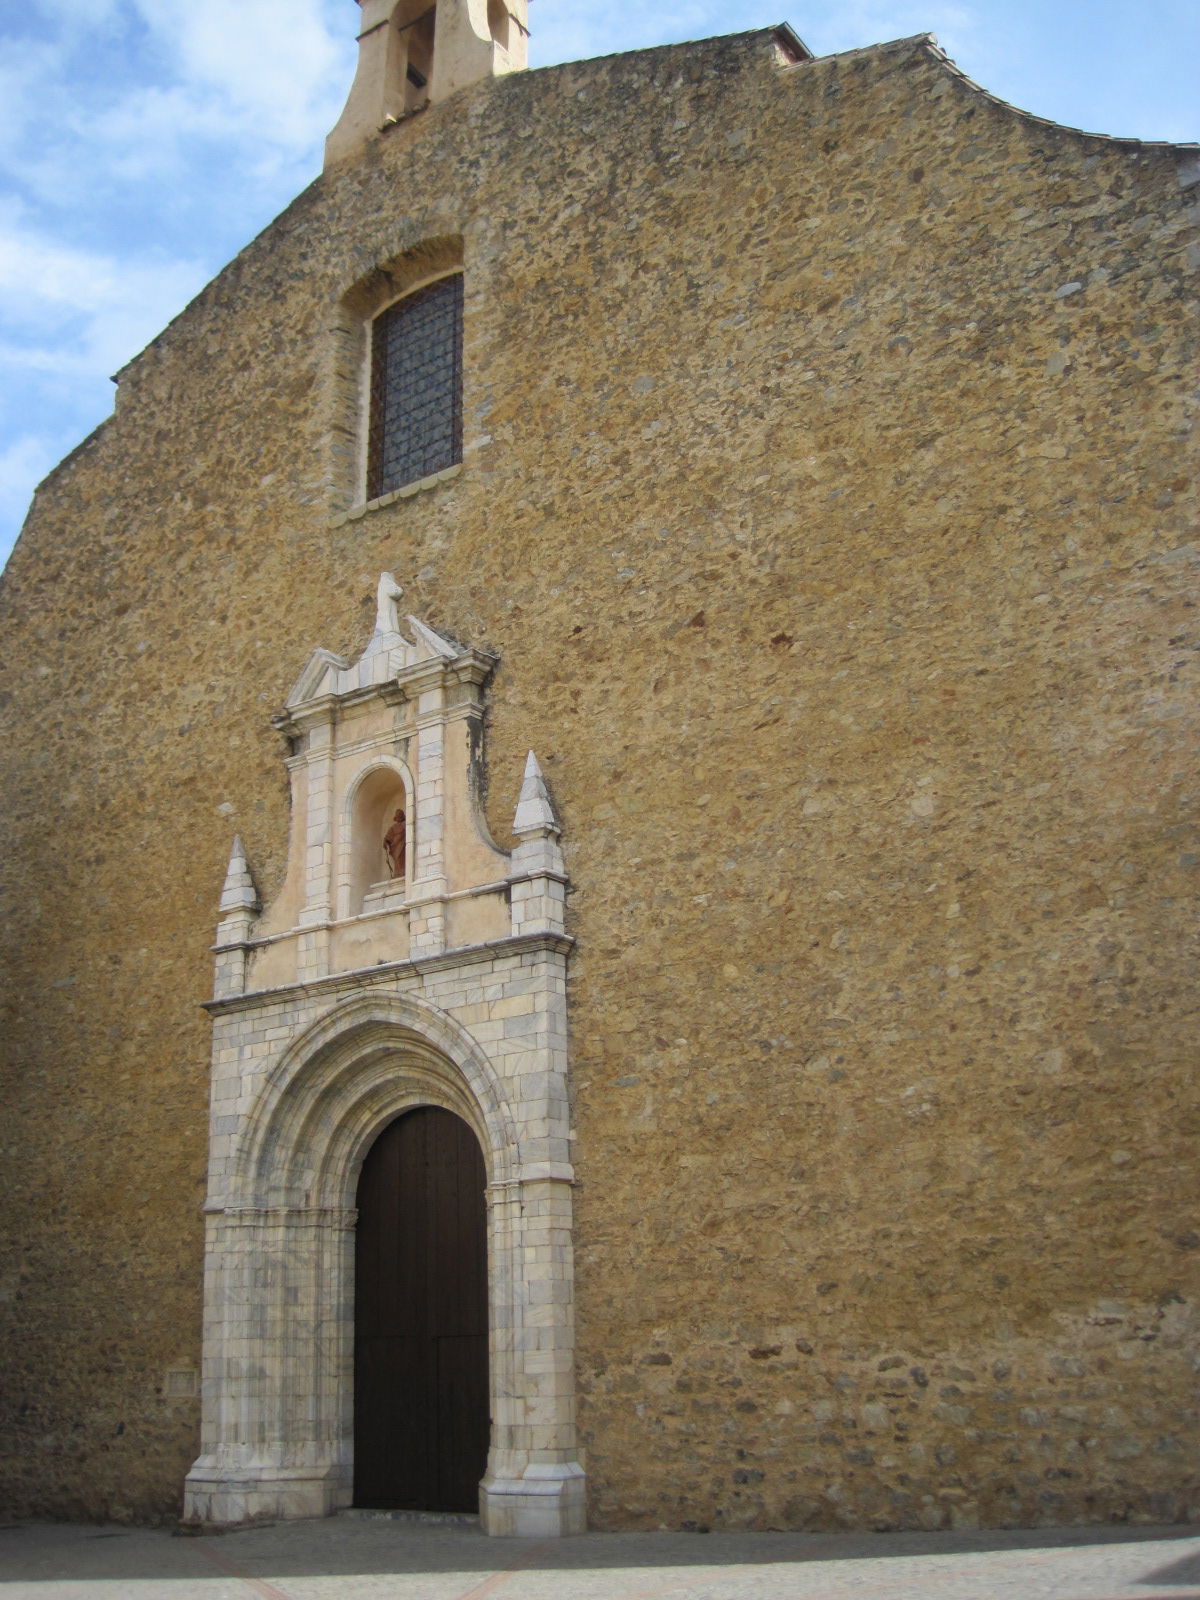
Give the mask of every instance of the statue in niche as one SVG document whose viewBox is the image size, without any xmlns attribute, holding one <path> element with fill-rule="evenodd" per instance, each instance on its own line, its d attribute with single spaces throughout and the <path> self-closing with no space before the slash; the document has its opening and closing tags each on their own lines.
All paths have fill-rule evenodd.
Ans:
<svg viewBox="0 0 1200 1600">
<path fill-rule="evenodd" d="M 404 879 L 406 866 L 406 815 L 403 808 L 398 808 L 384 838 L 383 845 L 389 876 L 394 879 Z"/>
</svg>

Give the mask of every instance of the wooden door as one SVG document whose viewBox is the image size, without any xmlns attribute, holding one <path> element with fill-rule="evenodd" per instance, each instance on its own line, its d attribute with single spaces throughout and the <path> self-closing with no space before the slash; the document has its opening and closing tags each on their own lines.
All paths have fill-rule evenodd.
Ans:
<svg viewBox="0 0 1200 1600">
<path fill-rule="evenodd" d="M 355 1345 L 355 1504 L 360 1507 L 475 1511 L 489 1443 L 485 1166 L 477 1138 L 462 1120 L 441 1108 L 423 1107 L 402 1116 L 381 1133 L 364 1163 L 357 1194 Z"/>
</svg>

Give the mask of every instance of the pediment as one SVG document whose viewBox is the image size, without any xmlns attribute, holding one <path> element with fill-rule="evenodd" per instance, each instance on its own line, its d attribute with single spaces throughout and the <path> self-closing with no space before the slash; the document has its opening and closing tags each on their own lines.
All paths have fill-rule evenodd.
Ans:
<svg viewBox="0 0 1200 1600">
<path fill-rule="evenodd" d="M 347 660 L 322 647 L 313 651 L 285 701 L 285 708 L 290 710 L 327 694 L 337 692 L 336 686 L 339 675 L 347 670 L 350 664 Z"/>
<path fill-rule="evenodd" d="M 378 589 L 375 627 L 361 655 L 354 662 L 323 648 L 314 650 L 285 701 L 285 713 L 293 712 L 327 696 L 340 697 L 387 683 L 402 672 L 425 663 L 455 661 L 466 653 L 461 646 L 412 614 L 405 618 L 407 632 L 402 629 L 397 605 L 403 592 L 391 573 L 382 573 Z"/>
</svg>

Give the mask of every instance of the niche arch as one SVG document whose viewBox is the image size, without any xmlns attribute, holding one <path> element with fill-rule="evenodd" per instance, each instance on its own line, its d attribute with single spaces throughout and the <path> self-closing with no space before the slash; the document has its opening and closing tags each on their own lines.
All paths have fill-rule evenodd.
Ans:
<svg viewBox="0 0 1200 1600">
<path fill-rule="evenodd" d="M 338 914 L 342 918 L 357 916 L 373 908 L 370 899 L 373 889 L 380 908 L 386 908 L 397 898 L 406 899 L 413 874 L 415 842 L 415 783 L 406 763 L 394 758 L 377 758 L 355 780 L 346 795 L 342 809 L 340 836 L 342 846 Z M 403 850 L 400 871 L 393 868 L 394 854 L 386 846 L 397 827 L 402 835 Z"/>
<path fill-rule="evenodd" d="M 392 25 L 399 48 L 394 70 L 402 89 L 404 113 L 408 114 L 421 109 L 429 102 L 434 66 L 437 5 L 429 0 L 401 0 L 393 15 Z"/>
<path fill-rule="evenodd" d="M 510 44 L 512 21 L 505 0 L 488 0 L 487 20 L 490 34 L 496 45 L 507 53 L 511 48 Z"/>
</svg>

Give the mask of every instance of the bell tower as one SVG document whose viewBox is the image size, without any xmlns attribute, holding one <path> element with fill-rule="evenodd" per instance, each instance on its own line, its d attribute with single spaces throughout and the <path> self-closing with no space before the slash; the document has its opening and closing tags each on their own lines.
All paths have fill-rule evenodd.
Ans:
<svg viewBox="0 0 1200 1600">
<path fill-rule="evenodd" d="M 528 0 L 383 0 L 358 0 L 361 10 L 358 66 L 347 102 L 325 145 L 325 167 L 355 154 L 384 127 L 448 97 L 480 79 L 524 68 L 527 64 Z"/>
</svg>

